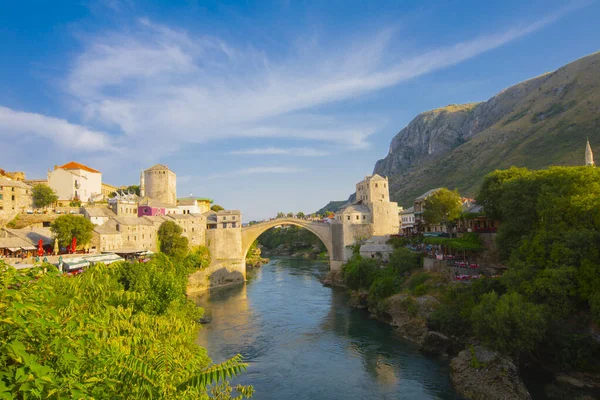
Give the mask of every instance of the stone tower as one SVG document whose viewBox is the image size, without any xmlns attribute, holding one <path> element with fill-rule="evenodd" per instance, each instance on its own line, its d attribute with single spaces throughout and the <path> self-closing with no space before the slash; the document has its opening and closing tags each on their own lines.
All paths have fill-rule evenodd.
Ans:
<svg viewBox="0 0 600 400">
<path fill-rule="evenodd" d="M 144 172 L 145 171 L 141 170 L 140 175 L 140 197 L 145 197 L 145 181 Z"/>
<path fill-rule="evenodd" d="M 143 171 L 144 195 L 151 199 L 161 203 L 175 206 L 177 204 L 176 187 L 176 174 L 165 165 L 157 164 Z"/>
<path fill-rule="evenodd" d="M 377 174 L 368 176 L 362 181 L 356 184 L 356 201 L 362 201 L 362 203 L 368 205 L 369 203 L 382 202 L 389 202 L 390 200 L 389 196 L 388 179 L 384 178 Z"/>
<path fill-rule="evenodd" d="M 593 157 L 593 153 L 588 139 L 586 144 L 585 157 L 585 165 L 588 166 L 595 166 L 594 160 Z"/>
</svg>

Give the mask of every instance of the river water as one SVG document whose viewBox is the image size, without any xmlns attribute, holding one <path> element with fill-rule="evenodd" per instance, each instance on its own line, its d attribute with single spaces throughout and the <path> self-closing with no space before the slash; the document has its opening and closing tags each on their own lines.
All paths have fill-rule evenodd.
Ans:
<svg viewBox="0 0 600 400">
<path fill-rule="evenodd" d="M 254 398 L 259 400 L 278 399 L 461 399 L 451 387 L 447 362 L 422 355 L 414 345 L 396 336 L 390 326 L 369 318 L 368 312 L 347 306 L 348 296 L 344 291 L 323 287 L 318 278 L 327 272 L 328 265 L 317 261 L 289 258 L 280 258 L 248 273 L 248 283 L 214 290 L 197 297 L 197 304 L 205 308 L 212 320 L 199 334 L 198 343 L 207 349 L 213 361 L 220 362 L 238 353 L 242 354 L 249 366 L 246 372 L 231 383 L 250 384 L 255 388 Z"/>
</svg>

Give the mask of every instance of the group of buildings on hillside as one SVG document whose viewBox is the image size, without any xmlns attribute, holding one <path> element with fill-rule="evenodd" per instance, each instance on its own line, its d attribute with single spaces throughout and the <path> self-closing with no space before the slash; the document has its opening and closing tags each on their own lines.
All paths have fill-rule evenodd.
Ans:
<svg viewBox="0 0 600 400">
<path fill-rule="evenodd" d="M 33 208 L 31 194 L 33 184 L 44 184 L 52 188 L 58 197 L 57 207 L 82 203 L 77 213 L 90 220 L 95 226 L 89 248 L 90 252 L 112 252 L 123 255 L 158 250 L 157 230 L 164 221 L 171 221 L 181 227 L 183 236 L 187 237 L 191 246 L 208 245 L 218 254 L 216 235 L 227 236 L 222 230 L 241 230 L 241 211 L 231 210 L 211 211 L 211 199 L 194 197 L 177 198 L 176 174 L 164 165 L 158 164 L 140 172 L 140 195 L 102 183 L 102 176 L 99 171 L 77 162 L 71 162 L 61 166 L 56 166 L 48 174 L 48 179 L 27 181 L 22 173 L 6 173 L 0 180 L 0 200 L 7 200 L 0 210 L 11 213 L 22 212 Z M 26 254 L 37 249 L 37 241 L 27 239 L 22 230 L 4 228 L 0 234 L 0 253 L 5 256 L 16 254 Z M 31 226 L 28 232 L 37 232 L 35 240 L 42 239 L 45 247 L 53 242 L 47 227 Z"/>
</svg>

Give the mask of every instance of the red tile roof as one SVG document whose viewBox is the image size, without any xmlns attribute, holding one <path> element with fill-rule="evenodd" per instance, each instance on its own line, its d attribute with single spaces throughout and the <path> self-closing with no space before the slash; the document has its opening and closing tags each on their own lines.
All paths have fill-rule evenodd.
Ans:
<svg viewBox="0 0 600 400">
<path fill-rule="evenodd" d="M 79 169 L 94 173 L 100 173 L 100 171 L 91 168 L 82 164 L 73 161 L 59 167 L 60 168 L 68 170 Z"/>
</svg>

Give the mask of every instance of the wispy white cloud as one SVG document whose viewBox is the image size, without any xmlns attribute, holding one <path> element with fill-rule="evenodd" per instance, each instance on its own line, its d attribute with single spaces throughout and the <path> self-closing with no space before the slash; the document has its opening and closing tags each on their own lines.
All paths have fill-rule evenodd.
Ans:
<svg viewBox="0 0 600 400">
<path fill-rule="evenodd" d="M 316 157 L 329 155 L 330 153 L 327 151 L 315 148 L 295 148 L 297 147 L 289 148 L 267 147 L 261 148 L 255 148 L 239 150 L 234 150 L 229 152 L 229 154 L 236 155 L 287 155 L 305 157 Z"/>
<path fill-rule="evenodd" d="M 10 135 L 17 137 L 22 135 L 27 136 L 32 136 L 47 139 L 59 143 L 64 147 L 83 151 L 92 152 L 105 151 L 109 150 L 116 151 L 110 139 L 105 133 L 89 129 L 83 126 L 71 123 L 65 120 L 46 116 L 39 114 L 26 112 L 16 111 L 6 107 L 0 106 L 0 132 L 1 136 L 6 136 Z"/>
<path fill-rule="evenodd" d="M 134 154 L 148 158 L 163 156 L 189 143 L 203 143 L 211 140 L 244 137 L 294 138 L 311 142 L 310 147 L 315 147 L 314 142 L 352 148 L 363 148 L 382 122 L 369 116 L 357 124 L 315 112 L 319 106 L 352 98 L 395 85 L 418 76 L 459 63 L 536 31 L 553 22 L 571 10 L 565 8 L 528 24 L 510 27 L 504 31 L 402 57 L 391 51 L 395 32 L 387 28 L 377 34 L 335 49 L 320 47 L 318 41 L 298 42 L 287 57 L 272 58 L 260 49 L 237 46 L 213 36 L 197 36 L 143 19 L 124 32 L 104 32 L 83 42 L 83 50 L 69 67 L 64 85 L 83 121 L 81 125 L 57 118 L 0 108 L 0 127 L 17 133 L 38 135 L 64 145 L 89 150 L 107 150 L 115 139 L 122 146 L 137 148 Z M 317 156 L 306 148 L 281 154 Z M 311 119 L 299 114 L 312 112 Z"/>
</svg>

